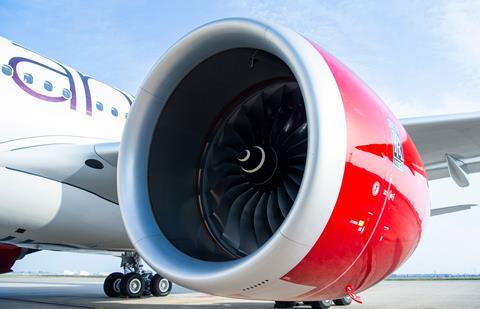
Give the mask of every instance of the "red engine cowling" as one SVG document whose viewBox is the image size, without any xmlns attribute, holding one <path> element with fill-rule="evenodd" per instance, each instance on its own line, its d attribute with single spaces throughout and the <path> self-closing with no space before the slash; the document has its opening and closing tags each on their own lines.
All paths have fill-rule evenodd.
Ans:
<svg viewBox="0 0 480 309">
<path fill-rule="evenodd" d="M 241 298 L 277 300 L 313 300 L 339 298 L 347 294 L 347 287 L 361 292 L 390 274 L 409 257 L 418 244 L 429 209 L 426 174 L 416 148 L 399 122 L 374 93 L 343 65 L 316 45 L 291 30 L 246 19 L 229 19 L 208 24 L 190 33 L 169 50 L 154 68 L 140 89 L 126 124 L 119 157 L 119 193 L 122 216 L 132 242 L 146 262 L 164 276 L 184 286 L 216 295 Z"/>
</svg>

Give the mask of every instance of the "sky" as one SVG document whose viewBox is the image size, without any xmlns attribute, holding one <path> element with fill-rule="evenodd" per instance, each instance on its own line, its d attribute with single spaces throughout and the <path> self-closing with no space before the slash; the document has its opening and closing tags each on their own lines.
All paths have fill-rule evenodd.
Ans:
<svg viewBox="0 0 480 309">
<path fill-rule="evenodd" d="M 466 112 L 480 111 L 480 11 L 480 1 L 320 1 L 316 0 L 208 1 L 85 0 L 33 1 L 0 0 L 0 35 L 65 64 L 134 95 L 151 67 L 172 44 L 193 29 L 212 20 L 230 17 L 248 17 L 276 23 L 289 27 L 313 40 L 348 66 L 376 92 L 399 118 Z M 432 218 L 417 251 L 396 273 L 480 273 L 480 248 L 477 244 L 480 233 L 480 207 L 470 211 Z M 110 272 L 118 271 L 119 259 L 108 256 L 51 252 L 39 252 L 26 257 L 15 265 L 15 271 L 69 271 Z M 472 186 L 464 189 L 457 188 L 451 179 L 438 180 L 430 183 L 433 208 L 464 203 L 479 203 L 480 175 L 471 175 Z"/>
</svg>

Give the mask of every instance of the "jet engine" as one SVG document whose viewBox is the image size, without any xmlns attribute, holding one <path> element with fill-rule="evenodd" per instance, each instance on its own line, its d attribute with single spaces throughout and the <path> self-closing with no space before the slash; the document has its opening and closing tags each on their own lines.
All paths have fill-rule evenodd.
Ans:
<svg viewBox="0 0 480 309">
<path fill-rule="evenodd" d="M 275 300 L 306 300 L 335 299 L 370 287 L 390 274 L 409 257 L 418 244 L 429 209 L 426 174 L 418 152 L 401 124 L 376 95 L 347 68 L 313 42 L 289 29 L 248 19 L 226 19 L 207 24 L 191 32 L 170 48 L 153 68 L 139 90 L 125 126 L 119 155 L 118 188 L 122 217 L 133 245 L 146 262 L 160 274 L 185 287 L 217 295 L 239 298 Z"/>
</svg>

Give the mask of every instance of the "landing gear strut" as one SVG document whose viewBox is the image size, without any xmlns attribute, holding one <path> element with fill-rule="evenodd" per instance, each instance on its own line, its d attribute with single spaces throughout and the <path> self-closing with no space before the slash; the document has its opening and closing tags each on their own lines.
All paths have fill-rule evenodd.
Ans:
<svg viewBox="0 0 480 309">
<path fill-rule="evenodd" d="M 120 257 L 122 258 L 121 265 L 124 271 L 123 273 L 117 272 L 111 274 L 104 280 L 104 291 L 107 296 L 112 297 L 120 297 L 137 298 L 143 296 L 168 296 L 172 288 L 172 284 L 168 279 L 164 278 L 158 274 L 153 274 L 149 271 L 145 271 L 141 262 L 140 256 L 135 252 L 126 252 Z"/>
</svg>

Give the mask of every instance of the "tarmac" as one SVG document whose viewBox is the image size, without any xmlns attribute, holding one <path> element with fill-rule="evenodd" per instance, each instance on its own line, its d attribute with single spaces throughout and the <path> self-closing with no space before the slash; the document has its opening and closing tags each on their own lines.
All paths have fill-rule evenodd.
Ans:
<svg viewBox="0 0 480 309">
<path fill-rule="evenodd" d="M 230 299 L 212 296 L 188 290 L 175 285 L 171 294 L 166 297 L 146 297 L 139 299 L 108 298 L 103 293 L 103 278 L 82 277 L 6 276 L 0 276 L 0 308 L 150 308 L 181 309 L 194 308 L 199 309 L 228 307 L 229 309 L 244 308 L 260 309 L 261 308 L 273 308 L 273 302 L 262 302 Z M 463 308 L 480 308 L 480 280 L 445 280 L 405 281 L 385 281 L 360 294 L 364 300 L 364 305 L 353 304 L 347 308 L 369 309 L 380 308 L 404 309 Z"/>
</svg>

